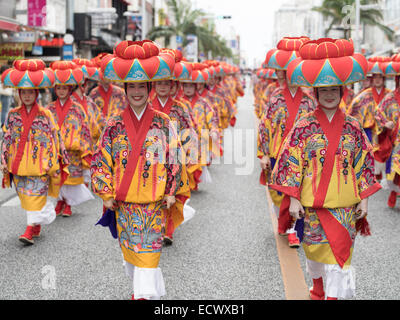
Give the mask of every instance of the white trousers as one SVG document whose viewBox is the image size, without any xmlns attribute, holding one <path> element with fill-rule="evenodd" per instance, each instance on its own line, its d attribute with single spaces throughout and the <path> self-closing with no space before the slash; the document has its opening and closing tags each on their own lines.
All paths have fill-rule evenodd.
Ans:
<svg viewBox="0 0 400 320">
<path fill-rule="evenodd" d="M 132 281 L 133 287 L 133 291 L 135 299 L 160 300 L 160 298 L 166 294 L 164 281 L 161 270 L 160 268 L 140 268 L 133 265 L 129 263 L 124 260 L 123 263 L 127 275 Z"/>
<path fill-rule="evenodd" d="M 47 198 L 47 200 L 45 206 L 39 211 L 26 211 L 27 215 L 27 224 L 30 225 L 36 225 L 38 224 L 43 225 L 47 225 L 51 223 L 55 220 L 56 216 L 55 207 L 53 203 Z"/>
<path fill-rule="evenodd" d="M 336 264 L 325 264 L 306 259 L 306 268 L 311 278 L 316 279 L 322 277 L 324 281 L 325 285 L 325 293 L 326 297 L 334 297 L 340 299 L 349 299 L 355 297 L 355 277 L 354 268 L 350 267 L 340 268 L 340 266 Z"/>
<path fill-rule="evenodd" d="M 61 186 L 59 194 L 58 200 L 65 200 L 68 205 L 73 206 L 78 205 L 87 201 L 95 199 L 91 192 L 90 191 L 84 184 L 79 184 L 81 185 L 65 185 Z"/>
</svg>

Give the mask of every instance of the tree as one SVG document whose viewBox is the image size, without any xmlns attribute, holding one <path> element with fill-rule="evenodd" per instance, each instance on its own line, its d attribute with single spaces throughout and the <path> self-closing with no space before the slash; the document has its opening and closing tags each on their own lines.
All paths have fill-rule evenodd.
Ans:
<svg viewBox="0 0 400 320">
<path fill-rule="evenodd" d="M 312 10 L 320 13 L 326 18 L 330 18 L 331 22 L 329 26 L 325 31 L 326 35 L 332 30 L 334 26 L 341 26 L 343 22 L 345 22 L 349 18 L 348 11 L 342 9 L 347 6 L 355 8 L 355 0 L 324 0 L 320 7 L 313 7 Z M 360 23 L 366 25 L 375 26 L 382 30 L 386 36 L 390 41 L 394 41 L 394 31 L 380 22 L 383 20 L 383 15 L 381 10 L 377 9 L 367 9 L 365 10 L 360 10 Z M 351 36 L 351 28 L 347 28 L 342 26 L 344 34 L 344 38 L 349 39 Z M 361 5 L 370 4 L 377 4 L 381 2 L 378 0 L 360 0 Z M 355 17 L 355 11 L 353 14 Z"/>
<path fill-rule="evenodd" d="M 192 10 L 190 2 L 183 0 L 168 0 L 167 4 L 174 17 L 174 21 L 168 26 L 164 25 L 155 27 L 152 28 L 147 35 L 147 39 L 154 40 L 158 38 L 163 38 L 165 41 L 165 46 L 169 46 L 171 37 L 177 36 L 181 36 L 183 40 L 182 44 L 184 48 L 188 43 L 187 35 L 192 34 L 198 36 L 200 51 L 206 52 L 211 51 L 214 57 L 219 56 L 232 57 L 232 52 L 226 45 L 225 41 L 218 35 L 204 26 L 199 25 L 199 21 L 207 15 L 203 10 L 193 9 Z"/>
</svg>

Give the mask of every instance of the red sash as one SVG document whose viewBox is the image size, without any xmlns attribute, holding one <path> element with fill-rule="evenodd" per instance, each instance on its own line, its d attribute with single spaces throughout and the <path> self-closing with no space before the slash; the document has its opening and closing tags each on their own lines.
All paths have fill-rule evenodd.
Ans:
<svg viewBox="0 0 400 320">
<path fill-rule="evenodd" d="M 11 173 L 18 174 L 18 170 L 23 156 L 24 150 L 28 137 L 32 124 L 37 115 L 39 111 L 39 105 L 35 102 L 30 111 L 28 115 L 25 105 L 22 105 L 20 114 L 22 119 L 22 132 L 18 146 L 17 152 L 11 167 Z"/>
<path fill-rule="evenodd" d="M 103 99 L 104 105 L 103 103 L 103 108 L 102 112 L 103 116 L 107 116 L 108 112 L 108 109 L 113 89 L 112 85 L 110 83 L 108 90 L 109 91 L 105 91 L 101 84 L 98 86 L 98 90 L 100 94 Z"/>
<path fill-rule="evenodd" d="M 315 112 L 316 117 L 321 126 L 322 130 L 327 138 L 329 142 L 324 164 L 321 174 L 321 178 L 315 196 L 313 207 L 315 209 L 319 219 L 327 237 L 329 244 L 338 264 L 343 268 L 350 255 L 350 251 L 352 243 L 351 237 L 346 229 L 327 209 L 323 208 L 333 170 L 335 159 L 335 155 L 341 139 L 345 118 L 344 113 L 338 108 L 331 122 L 329 122 L 323 110 L 322 110 L 319 105 Z"/>
<path fill-rule="evenodd" d="M 122 116 L 132 150 L 128 156 L 128 160 L 126 168 L 119 187 L 116 191 L 116 200 L 121 201 L 126 201 L 128 191 L 135 173 L 141 150 L 154 116 L 154 112 L 149 104 L 148 104 L 141 120 L 139 122 L 131 107 L 129 106 L 123 111 Z"/>
<path fill-rule="evenodd" d="M 282 147 L 283 143 L 284 140 L 291 130 L 293 126 L 296 119 L 300 104 L 303 97 L 303 91 L 299 88 L 298 88 L 294 97 L 292 95 L 288 87 L 285 87 L 282 92 L 286 103 L 289 115 L 288 116 L 286 123 L 285 130 L 283 135 L 281 147 Z"/>
<path fill-rule="evenodd" d="M 57 123 L 58 123 L 60 130 L 64 122 L 65 118 L 68 113 L 70 108 L 72 105 L 72 101 L 69 97 L 62 107 L 61 106 L 60 99 L 57 99 L 55 103 L 56 111 L 58 119 Z"/>
<path fill-rule="evenodd" d="M 206 87 L 200 95 L 201 97 L 205 98 L 207 96 L 208 92 L 208 89 L 207 91 Z"/>
<path fill-rule="evenodd" d="M 289 114 L 286 123 L 285 129 L 278 152 L 278 156 L 279 155 L 285 139 L 290 132 L 293 127 L 294 123 L 296 119 L 300 104 L 303 97 L 303 91 L 299 88 L 298 88 L 294 97 L 292 96 L 288 87 L 287 86 L 283 89 L 282 93 L 284 97 L 287 107 Z M 263 185 L 267 185 L 267 180 L 265 170 L 262 170 L 260 176 L 259 182 Z"/>
<path fill-rule="evenodd" d="M 170 114 L 171 108 L 173 104 L 173 99 L 170 97 L 169 96 L 164 107 L 162 107 L 161 102 L 160 102 L 158 97 L 157 96 L 151 101 L 153 109 L 164 113 L 168 115 Z"/>
<path fill-rule="evenodd" d="M 379 95 L 375 87 L 372 87 L 372 91 L 375 103 L 376 103 L 377 106 L 382 100 L 386 94 L 386 92 L 385 87 L 383 87 Z"/>
<path fill-rule="evenodd" d="M 76 92 L 73 92 L 72 96 L 76 99 L 78 103 L 82 105 L 87 116 L 88 112 L 87 101 L 85 96 L 83 94 L 82 100 Z"/>
<path fill-rule="evenodd" d="M 187 99 L 191 102 L 191 104 L 192 110 L 193 108 L 199 99 L 201 97 L 196 93 L 192 99 L 192 100 Z"/>
</svg>

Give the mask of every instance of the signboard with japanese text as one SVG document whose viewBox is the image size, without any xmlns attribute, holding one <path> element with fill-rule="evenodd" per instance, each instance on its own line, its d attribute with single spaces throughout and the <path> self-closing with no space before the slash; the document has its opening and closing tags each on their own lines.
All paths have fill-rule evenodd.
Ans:
<svg viewBox="0 0 400 320">
<path fill-rule="evenodd" d="M 0 60 L 11 60 L 20 59 L 24 58 L 24 44 L 6 43 L 4 44 L 0 44 Z"/>
</svg>

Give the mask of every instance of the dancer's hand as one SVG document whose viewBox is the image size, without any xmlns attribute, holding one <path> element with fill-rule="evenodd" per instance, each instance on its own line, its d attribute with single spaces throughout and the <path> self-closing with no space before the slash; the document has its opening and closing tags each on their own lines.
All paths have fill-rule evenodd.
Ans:
<svg viewBox="0 0 400 320">
<path fill-rule="evenodd" d="M 167 209 L 169 209 L 173 206 L 171 205 L 174 205 L 176 201 L 175 196 L 166 196 L 165 195 L 164 200 L 166 204 Z"/>
<path fill-rule="evenodd" d="M 289 211 L 290 215 L 296 219 L 296 220 L 299 219 L 303 218 L 305 214 L 305 211 L 299 200 L 295 199 L 297 198 L 290 197 L 290 204 Z"/>
<path fill-rule="evenodd" d="M 359 220 L 367 216 L 368 212 L 368 198 L 361 200 L 361 202 L 357 205 L 356 210 L 356 220 Z"/>
<path fill-rule="evenodd" d="M 109 199 L 111 200 L 103 200 L 103 204 L 106 209 L 115 209 L 117 206 L 117 204 L 115 200 L 113 199 Z"/>
<path fill-rule="evenodd" d="M 260 159 L 260 165 L 263 170 L 268 170 L 271 166 L 271 162 L 269 156 L 266 155 L 264 156 Z"/>
<path fill-rule="evenodd" d="M 394 125 L 393 121 L 389 121 L 383 126 L 386 128 L 390 130 L 393 130 L 394 129 Z"/>
</svg>

